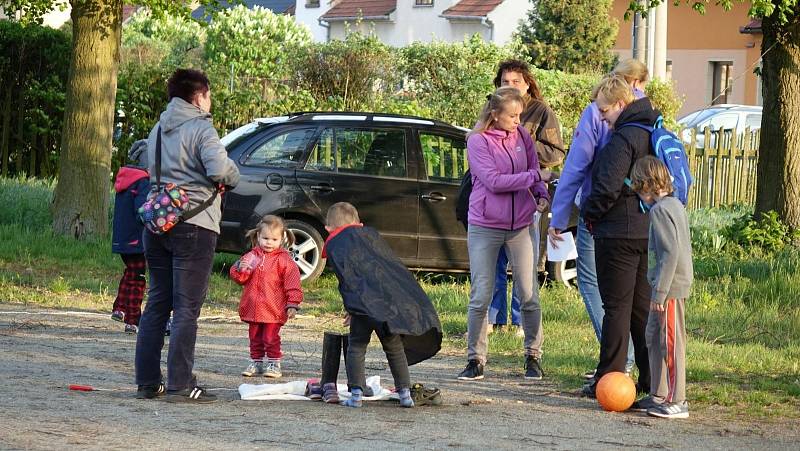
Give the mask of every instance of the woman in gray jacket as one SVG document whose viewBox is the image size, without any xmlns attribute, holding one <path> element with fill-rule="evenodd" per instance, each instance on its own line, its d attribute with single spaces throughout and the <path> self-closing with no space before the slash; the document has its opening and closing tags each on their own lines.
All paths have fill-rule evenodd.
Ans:
<svg viewBox="0 0 800 451">
<path fill-rule="evenodd" d="M 221 216 L 220 197 L 216 196 L 213 203 L 196 215 L 176 225 L 165 234 L 157 235 L 145 230 L 143 239 L 150 278 L 147 306 L 140 321 L 135 356 L 137 397 L 150 399 L 166 394 L 168 402 L 214 402 L 217 398 L 199 387 L 192 372 L 198 320 L 208 287 Z M 202 71 L 178 68 L 168 81 L 169 104 L 149 136 L 147 158 L 151 182 L 155 185 L 157 136 L 161 133 L 161 184 L 173 183 L 184 189 L 189 198 L 188 211 L 214 196 L 218 186 L 233 187 L 239 182 L 239 170 L 229 158 L 211 121 L 211 92 L 208 78 Z M 165 387 L 160 365 L 165 330 L 171 311 L 173 316 L 167 361 L 167 382 Z"/>
</svg>

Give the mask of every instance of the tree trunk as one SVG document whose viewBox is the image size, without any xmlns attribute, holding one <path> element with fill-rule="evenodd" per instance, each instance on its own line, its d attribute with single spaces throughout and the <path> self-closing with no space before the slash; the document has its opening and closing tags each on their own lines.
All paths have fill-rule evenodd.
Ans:
<svg viewBox="0 0 800 451">
<path fill-rule="evenodd" d="M 122 0 L 72 0 L 73 38 L 62 135 L 59 174 L 52 205 L 53 227 L 56 233 L 67 234 L 80 238 L 102 235 L 107 233 L 111 152 L 121 29 Z"/>
<path fill-rule="evenodd" d="M 30 153 L 29 166 L 28 177 L 37 177 L 37 153 L 40 151 L 37 147 L 37 134 L 33 133 L 30 137 Z"/>
<path fill-rule="evenodd" d="M 0 137 L 0 143 L 2 159 L 0 162 L 2 165 L 2 177 L 8 177 L 8 168 L 10 164 L 9 146 L 9 142 L 11 126 L 11 99 L 13 90 L 11 84 L 5 85 L 5 92 L 2 109 L 2 131 Z"/>
<path fill-rule="evenodd" d="M 763 56 L 762 75 L 763 112 L 759 155 L 756 200 L 755 210 L 757 215 L 770 210 L 775 210 L 783 220 L 793 228 L 800 228 L 800 69 L 800 22 L 790 20 L 788 25 L 780 26 L 773 18 L 764 18 L 762 23 L 763 35 L 762 52 L 771 49 Z"/>
<path fill-rule="evenodd" d="M 16 143 L 15 150 L 15 155 L 14 159 L 15 163 L 15 172 L 17 176 L 23 173 L 23 160 L 26 147 L 24 141 L 25 111 L 24 107 L 25 101 L 25 96 L 24 89 L 20 86 L 18 90 L 19 95 L 17 107 L 17 130 L 15 138 Z"/>
</svg>

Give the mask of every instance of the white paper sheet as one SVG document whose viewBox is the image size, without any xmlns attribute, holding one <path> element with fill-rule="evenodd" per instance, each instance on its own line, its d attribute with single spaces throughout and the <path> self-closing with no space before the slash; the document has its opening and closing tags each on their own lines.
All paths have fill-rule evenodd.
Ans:
<svg viewBox="0 0 800 451">
<path fill-rule="evenodd" d="M 571 232 L 565 232 L 560 234 L 564 241 L 557 241 L 558 248 L 554 247 L 549 237 L 547 240 L 547 260 L 555 262 L 569 260 L 577 258 L 577 252 L 573 236 Z"/>
</svg>

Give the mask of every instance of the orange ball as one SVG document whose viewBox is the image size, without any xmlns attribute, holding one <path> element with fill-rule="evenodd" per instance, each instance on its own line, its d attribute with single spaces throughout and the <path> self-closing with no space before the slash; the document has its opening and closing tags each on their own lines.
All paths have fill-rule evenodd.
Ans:
<svg viewBox="0 0 800 451">
<path fill-rule="evenodd" d="M 621 372 L 612 372 L 604 375 L 598 382 L 596 388 L 596 397 L 602 408 L 607 411 L 621 412 L 627 410 L 634 402 L 636 395 L 636 388 L 634 383 L 630 377 Z"/>
</svg>

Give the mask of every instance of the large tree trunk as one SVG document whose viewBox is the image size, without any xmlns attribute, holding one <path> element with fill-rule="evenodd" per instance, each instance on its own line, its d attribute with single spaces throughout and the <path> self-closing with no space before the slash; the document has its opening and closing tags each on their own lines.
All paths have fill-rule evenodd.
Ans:
<svg viewBox="0 0 800 451">
<path fill-rule="evenodd" d="M 782 219 L 795 229 L 800 227 L 800 23 L 796 20 L 789 20 L 790 25 L 780 26 L 773 18 L 764 18 L 762 23 L 763 35 L 762 52 L 769 50 L 763 57 L 762 70 L 763 115 L 760 141 L 756 201 L 755 210 L 757 214 L 771 210 L 777 211 Z"/>
<path fill-rule="evenodd" d="M 0 165 L 2 165 L 2 176 L 7 178 L 9 171 L 10 159 L 9 146 L 11 127 L 11 119 L 12 115 L 11 106 L 12 93 L 13 93 L 12 85 L 9 83 L 5 88 L 5 95 L 3 96 L 2 113 L 2 131 L 0 137 L 1 158 Z"/>
<path fill-rule="evenodd" d="M 58 233 L 72 235 L 78 238 L 106 234 L 108 224 L 109 182 L 113 124 L 121 32 L 122 0 L 72 0 L 71 18 L 73 23 L 72 49 L 61 145 L 59 174 L 52 207 L 54 231 Z"/>
</svg>

